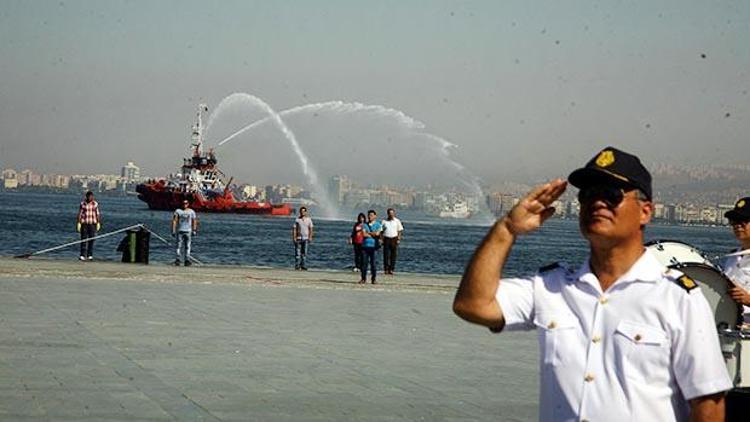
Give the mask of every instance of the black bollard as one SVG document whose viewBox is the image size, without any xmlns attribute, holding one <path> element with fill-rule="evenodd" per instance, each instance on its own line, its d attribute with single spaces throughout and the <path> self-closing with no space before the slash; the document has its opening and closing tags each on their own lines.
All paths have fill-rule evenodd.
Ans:
<svg viewBox="0 0 750 422">
<path fill-rule="evenodd" d="M 136 239 L 135 262 L 142 263 L 147 265 L 149 261 L 150 236 L 150 232 L 142 227 L 136 232 Z"/>
</svg>

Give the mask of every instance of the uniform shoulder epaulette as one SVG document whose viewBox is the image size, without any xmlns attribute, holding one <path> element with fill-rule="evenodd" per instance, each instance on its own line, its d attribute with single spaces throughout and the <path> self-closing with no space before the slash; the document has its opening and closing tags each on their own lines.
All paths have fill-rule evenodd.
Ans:
<svg viewBox="0 0 750 422">
<path fill-rule="evenodd" d="M 559 268 L 563 268 L 560 262 L 555 262 L 550 264 L 543 266 L 538 269 L 538 273 L 543 274 Z"/>
<path fill-rule="evenodd" d="M 694 280 L 688 276 L 683 274 L 675 278 L 674 282 L 680 287 L 689 292 L 694 289 L 698 287 L 698 283 Z"/>
</svg>

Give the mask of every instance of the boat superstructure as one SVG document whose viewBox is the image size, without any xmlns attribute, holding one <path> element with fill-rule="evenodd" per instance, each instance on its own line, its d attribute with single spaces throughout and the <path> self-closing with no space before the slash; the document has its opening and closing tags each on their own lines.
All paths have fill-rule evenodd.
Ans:
<svg viewBox="0 0 750 422">
<path fill-rule="evenodd" d="M 293 214 L 294 210 L 289 204 L 272 204 L 268 202 L 250 201 L 240 201 L 236 200 L 231 188 L 232 177 L 225 183 L 226 176 L 217 166 L 218 159 L 212 149 L 204 152 L 203 127 L 203 114 L 209 110 L 206 104 L 200 104 L 196 116 L 196 121 L 192 129 L 190 148 L 190 157 L 184 158 L 179 173 L 170 175 L 163 179 L 153 180 L 137 185 L 138 198 L 147 203 L 149 208 L 157 210 L 173 210 L 181 207 L 182 201 L 186 199 L 190 202 L 190 207 L 199 212 L 244 213 L 248 214 L 281 215 L 285 216 Z"/>
</svg>

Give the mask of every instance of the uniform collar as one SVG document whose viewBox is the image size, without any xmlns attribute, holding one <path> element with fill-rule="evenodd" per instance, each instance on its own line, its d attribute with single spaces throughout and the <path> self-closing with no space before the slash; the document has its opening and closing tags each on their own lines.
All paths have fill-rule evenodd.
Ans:
<svg viewBox="0 0 750 422">
<path fill-rule="evenodd" d="M 632 265 L 630 269 L 613 284 L 636 282 L 647 282 L 654 283 L 662 279 L 666 269 L 654 256 L 650 250 L 646 249 L 636 262 Z M 598 290 L 600 287 L 599 280 L 592 271 L 590 265 L 590 258 L 587 258 L 575 274 L 573 275 L 572 280 L 577 280 L 595 286 Z"/>
</svg>

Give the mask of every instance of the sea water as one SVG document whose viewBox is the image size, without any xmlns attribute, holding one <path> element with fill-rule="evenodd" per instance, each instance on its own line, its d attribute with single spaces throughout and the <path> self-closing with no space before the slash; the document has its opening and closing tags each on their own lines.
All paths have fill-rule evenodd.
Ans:
<svg viewBox="0 0 750 422">
<path fill-rule="evenodd" d="M 284 217 L 199 213 L 200 227 L 192 247 L 194 254 L 201 262 L 209 264 L 263 266 L 282 268 L 292 268 L 294 251 L 291 235 L 294 216 Z M 0 192 L 0 256 L 12 256 L 43 249 L 80 239 L 75 227 L 81 195 L 19 192 Z M 439 219 L 401 209 L 399 216 L 405 228 L 403 241 L 400 246 L 396 271 L 439 274 L 460 274 L 489 227 L 483 222 Z M 504 275 L 525 275 L 550 262 L 562 261 L 576 268 L 585 258 L 588 251 L 586 241 L 581 238 L 576 220 L 551 219 L 537 232 L 519 239 L 513 249 Z M 347 270 L 353 266 L 352 248 L 347 243 L 357 212 L 368 211 L 364 209 L 351 212 L 351 220 L 324 220 L 312 215 L 315 227 L 315 238 L 309 249 L 308 264 L 309 269 Z M 103 222 L 102 234 L 135 224 L 142 223 L 172 243 L 170 229 L 172 212 L 148 210 L 147 205 L 133 196 L 120 197 L 99 195 L 96 199 L 99 203 Z M 678 240 L 696 246 L 712 259 L 728 252 L 737 245 L 729 227 L 668 226 L 651 224 L 647 229 L 646 239 Z M 94 257 L 98 260 L 120 261 L 120 253 L 115 250 L 125 234 L 117 234 L 95 242 Z M 152 236 L 150 258 L 153 264 L 170 264 L 175 258 L 174 244 L 167 245 Z M 77 259 L 80 248 L 76 245 L 41 256 L 59 259 Z M 379 216 L 385 216 L 385 209 L 377 209 Z M 382 269 L 382 254 L 378 263 Z"/>
</svg>

